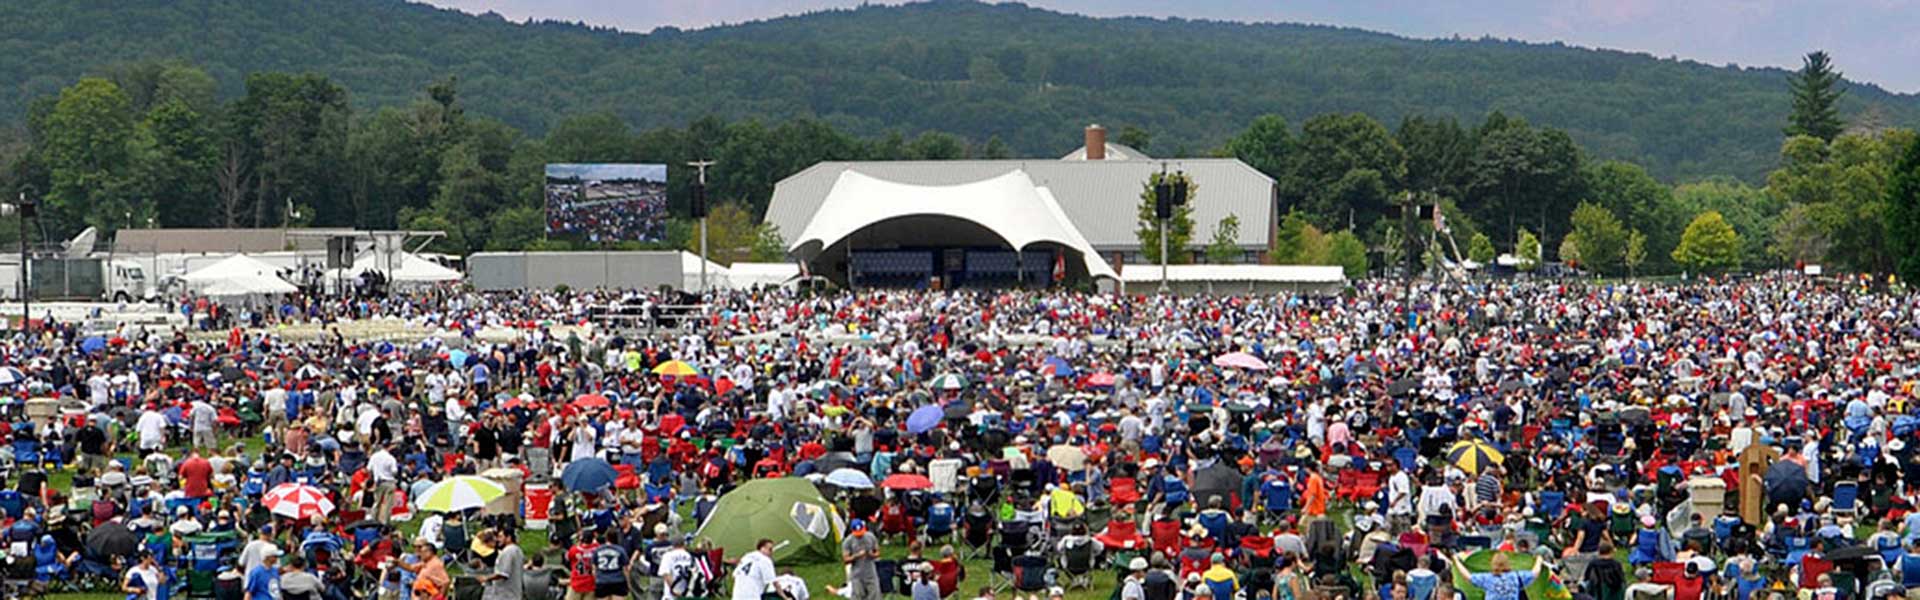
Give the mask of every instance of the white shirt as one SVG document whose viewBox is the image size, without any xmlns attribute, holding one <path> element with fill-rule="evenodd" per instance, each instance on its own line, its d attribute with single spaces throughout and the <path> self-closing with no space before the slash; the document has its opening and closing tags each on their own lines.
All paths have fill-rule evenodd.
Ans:
<svg viewBox="0 0 1920 600">
<path fill-rule="evenodd" d="M 759 600 L 775 579 L 775 565 L 768 555 L 755 550 L 744 555 L 732 574 L 733 586 L 731 594 L 732 600 Z"/>
<path fill-rule="evenodd" d="M 1389 515 L 1409 515 L 1413 513 L 1412 499 L 1413 495 L 1411 477 L 1403 471 L 1396 471 L 1389 479 L 1388 484 L 1389 496 Z"/>
<path fill-rule="evenodd" d="M 110 403 L 110 380 L 102 374 L 96 374 L 87 379 L 86 383 L 89 389 L 91 401 L 94 405 L 100 405 Z"/>
<path fill-rule="evenodd" d="M 128 575 L 137 574 L 145 585 L 144 591 L 136 597 L 145 600 L 157 600 L 161 581 L 162 574 L 157 567 L 136 566 L 128 570 Z"/>
<path fill-rule="evenodd" d="M 250 573 L 254 568 L 263 564 L 265 556 L 269 549 L 277 549 L 277 545 L 267 541 L 256 539 L 247 543 L 243 549 L 241 556 L 242 572 Z"/>
<path fill-rule="evenodd" d="M 690 553 L 683 548 L 671 548 L 661 555 L 655 575 L 663 579 L 673 577 L 690 576 L 693 559 Z M 676 598 L 673 588 L 677 581 L 666 584 L 662 591 L 662 597 L 668 599 Z"/>
<path fill-rule="evenodd" d="M 398 462 L 392 454 L 383 448 L 370 457 L 367 466 L 371 480 L 377 483 L 397 481 Z"/>
<path fill-rule="evenodd" d="M 139 433 L 139 444 L 142 449 L 156 449 L 164 446 L 167 423 L 167 418 L 157 411 L 147 410 L 142 413 L 136 424 L 136 428 Z"/>
<path fill-rule="evenodd" d="M 776 588 L 785 592 L 795 600 L 809 600 L 810 594 L 806 581 L 795 575 L 781 575 L 775 579 L 773 583 Z"/>
</svg>

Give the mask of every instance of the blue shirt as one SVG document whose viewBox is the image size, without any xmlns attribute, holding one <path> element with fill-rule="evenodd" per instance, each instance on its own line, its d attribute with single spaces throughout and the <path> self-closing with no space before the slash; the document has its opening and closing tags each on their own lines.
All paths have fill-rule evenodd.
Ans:
<svg viewBox="0 0 1920 600">
<path fill-rule="evenodd" d="M 1510 571 L 1504 574 L 1486 573 L 1475 573 L 1470 576 L 1471 583 L 1485 591 L 1485 600 L 1521 600 L 1524 589 L 1532 583 L 1535 574 L 1531 571 Z"/>
<path fill-rule="evenodd" d="M 274 600 L 278 596 L 280 576 L 278 568 L 261 565 L 254 568 L 249 572 L 246 583 L 246 590 L 249 600 Z"/>
</svg>

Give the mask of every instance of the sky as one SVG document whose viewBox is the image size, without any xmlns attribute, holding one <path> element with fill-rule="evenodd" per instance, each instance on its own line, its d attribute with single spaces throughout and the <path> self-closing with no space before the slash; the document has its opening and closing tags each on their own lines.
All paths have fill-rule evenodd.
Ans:
<svg viewBox="0 0 1920 600">
<path fill-rule="evenodd" d="M 1093 16 L 1147 16 L 1258 22 L 1294 22 L 1345 26 L 1422 38 L 1489 36 L 1633 51 L 1723 65 L 1799 67 L 1801 56 L 1813 49 L 1828 50 L 1848 79 L 1873 83 L 1896 92 L 1920 92 L 1920 0 L 1157 0 L 1026 0 L 1027 5 Z M 687 29 L 770 18 L 825 8 L 858 6 L 861 0 L 426 0 L 431 4 L 476 13 L 492 11 L 516 21 L 533 18 L 583 22 L 642 33 L 667 24 Z"/>
</svg>

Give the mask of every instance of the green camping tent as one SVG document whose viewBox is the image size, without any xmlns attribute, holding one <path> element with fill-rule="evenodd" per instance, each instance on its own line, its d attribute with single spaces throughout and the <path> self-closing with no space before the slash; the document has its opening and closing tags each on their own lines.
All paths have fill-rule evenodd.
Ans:
<svg viewBox="0 0 1920 600">
<path fill-rule="evenodd" d="M 845 526 L 842 518 L 812 483 L 802 478 L 787 477 L 752 480 L 721 497 L 712 512 L 694 536 L 723 549 L 727 560 L 732 561 L 754 550 L 755 543 L 762 538 L 774 540 L 775 548 L 773 556 L 779 564 L 796 563 L 836 562 L 841 558 L 840 543 Z"/>
<path fill-rule="evenodd" d="M 1465 573 L 1482 573 L 1491 571 L 1492 556 L 1501 552 L 1490 550 L 1481 550 L 1466 556 L 1455 568 L 1465 570 L 1454 580 L 1458 583 L 1457 588 L 1467 600 L 1484 600 L 1485 592 L 1471 583 Z M 1569 596 L 1564 585 L 1550 572 L 1542 571 L 1525 590 L 1526 600 L 1566 600 Z M 1536 557 L 1530 554 L 1514 552 L 1506 552 L 1511 566 L 1516 571 L 1528 571 L 1534 568 Z"/>
</svg>

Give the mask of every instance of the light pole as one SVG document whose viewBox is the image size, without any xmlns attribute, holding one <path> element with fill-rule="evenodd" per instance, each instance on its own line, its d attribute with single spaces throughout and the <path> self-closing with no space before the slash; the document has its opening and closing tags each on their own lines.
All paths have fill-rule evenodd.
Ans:
<svg viewBox="0 0 1920 600">
<path fill-rule="evenodd" d="M 693 216 L 699 220 L 700 288 L 703 293 L 708 290 L 708 242 L 706 192 L 706 168 L 716 163 L 712 160 L 688 161 L 687 166 L 695 167 L 698 171 L 697 183 L 693 189 L 692 208 Z"/>
<path fill-rule="evenodd" d="M 22 308 L 22 330 L 31 334 L 31 312 L 30 308 L 31 282 L 29 272 L 30 264 L 27 220 L 37 216 L 37 204 L 29 198 L 36 189 L 29 184 L 20 186 L 17 203 L 0 204 L 0 215 L 19 217 L 20 228 L 19 235 L 21 264 L 19 274 L 19 289 Z"/>
</svg>

